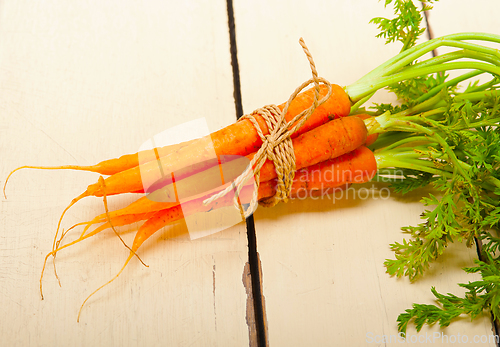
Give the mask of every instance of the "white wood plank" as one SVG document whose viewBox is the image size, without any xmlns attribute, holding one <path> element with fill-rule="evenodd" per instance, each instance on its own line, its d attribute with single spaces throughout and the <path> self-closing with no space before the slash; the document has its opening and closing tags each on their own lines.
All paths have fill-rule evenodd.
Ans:
<svg viewBox="0 0 500 347">
<path fill-rule="evenodd" d="M 471 3 L 464 0 L 457 0 L 455 1 L 440 1 L 433 4 L 433 8 L 428 17 L 434 37 L 444 36 L 445 35 L 469 31 L 481 32 L 498 33 L 498 15 L 500 11 L 498 2 L 494 0 L 478 0 L 474 2 L 474 6 L 467 6 Z"/>
<path fill-rule="evenodd" d="M 9 171 L 21 165 L 93 164 L 101 160 L 135 152 L 143 142 L 159 132 L 189 120 L 205 117 L 212 132 L 235 121 L 235 117 L 225 1 L 140 2 L 134 1 L 77 1 L 3 1 L 1 7 L 0 33 L 0 144 L 2 159 L 0 174 L 2 186 Z M 50 265 L 44 279 L 45 301 L 40 300 L 38 281 L 44 256 L 50 250 L 57 221 L 64 207 L 99 176 L 90 173 L 24 170 L 14 174 L 7 188 L 8 199 L 1 200 L 0 235 L 0 332 L 3 344 L 11 346 L 232 346 L 248 344 L 248 329 L 245 319 L 246 294 L 242 279 L 247 253 L 245 226 L 241 224 L 215 235 L 191 242 L 183 225 L 174 226 L 148 242 L 139 253 L 150 268 L 144 268 L 135 259 L 119 279 L 92 298 L 84 309 L 80 324 L 76 323 L 78 309 L 86 296 L 117 273 L 128 252 L 110 232 L 59 253 L 57 262 L 62 288 L 58 287 Z M 92 218 L 103 211 L 102 200 L 87 198 L 70 210 L 63 222 L 64 227 Z M 131 201 L 131 197 L 110 199 L 110 207 L 120 207 Z M 124 236 L 129 244 L 132 240 L 133 232 Z"/>
<path fill-rule="evenodd" d="M 434 37 L 438 37 L 467 31 L 491 33 L 499 34 L 498 16 L 500 13 L 500 5 L 498 1 L 492 0 L 479 0 L 474 2 L 474 6 L 468 6 L 468 2 L 462 0 L 452 1 L 448 1 L 438 2 L 433 5 L 433 10 L 429 12 L 429 19 Z M 478 76 L 474 79 L 483 82 L 491 80 L 492 76 L 486 73 Z M 436 50 L 441 55 L 446 53 L 453 49 L 446 47 L 441 47 Z M 490 42 L 481 42 L 482 45 L 489 47 L 498 48 L 498 44 Z M 452 71 L 449 76 L 455 76 L 459 74 L 459 71 Z M 466 87 L 468 83 L 461 83 L 461 87 Z"/>
<path fill-rule="evenodd" d="M 381 343 L 382 335 L 397 337 L 396 317 L 414 302 L 433 302 L 430 286 L 435 285 L 442 292 L 462 293 L 455 283 L 470 281 L 471 277 L 462 272 L 461 268 L 472 264 L 476 252 L 461 245 L 450 246 L 445 257 L 434 265 L 424 278 L 412 284 L 405 279 L 398 280 L 385 274 L 384 259 L 393 257 L 389 244 L 402 239 L 401 227 L 418 223 L 423 208 L 418 201 L 423 191 L 402 198 L 393 194 L 387 197 L 381 189 L 367 184 L 364 192 L 372 194 L 368 197 L 351 194 L 335 201 L 330 199 L 294 201 L 268 209 L 260 208 L 255 213 L 258 249 L 262 263 L 263 283 L 270 346 L 326 346 L 399 345 L 400 341 Z M 383 3 L 357 0 L 347 1 L 277 1 L 235 1 L 235 14 L 244 109 L 247 113 L 267 103 L 279 103 L 287 99 L 294 88 L 310 76 L 308 64 L 297 42 L 303 36 L 314 57 L 320 75 L 343 86 L 348 85 L 398 52 L 400 44 L 384 46 L 384 41 L 374 37 L 378 30 L 367 22 L 375 16 L 393 16 L 390 10 L 384 10 Z M 420 346 L 431 340 L 435 345 L 451 345 L 456 336 L 464 336 L 471 341 L 476 336 L 492 335 L 490 318 L 484 317 L 472 323 L 465 319 L 455 323 L 443 331 L 436 327 L 423 329 L 419 334 L 409 328 L 410 339 L 426 339 Z M 492 16 L 493 12 L 483 8 L 480 16 Z M 467 12 L 468 5 L 447 13 Z M 375 102 L 385 101 L 382 96 L 376 96 Z M 441 332 L 448 336 L 434 339 Z M 494 345 L 491 341 L 482 345 Z"/>
</svg>

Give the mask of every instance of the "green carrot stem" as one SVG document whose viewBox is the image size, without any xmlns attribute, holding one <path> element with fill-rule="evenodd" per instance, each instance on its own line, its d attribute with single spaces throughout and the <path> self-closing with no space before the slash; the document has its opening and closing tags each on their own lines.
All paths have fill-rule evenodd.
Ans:
<svg viewBox="0 0 500 347">
<path fill-rule="evenodd" d="M 438 94 L 428 99 L 407 109 L 395 114 L 393 117 L 396 118 L 400 118 L 408 115 L 415 114 L 428 110 L 429 110 L 439 104 L 442 100 L 443 96 Z"/>
<path fill-rule="evenodd" d="M 443 116 L 446 112 L 449 109 L 446 107 L 439 107 L 434 109 L 417 114 L 399 118 L 405 121 L 410 121 L 419 124 L 423 123 L 424 124 L 428 124 L 433 121 L 438 120 L 443 117 L 432 117 L 435 116 Z"/>
<path fill-rule="evenodd" d="M 453 41 L 470 40 L 486 41 L 491 42 L 500 43 L 500 35 L 474 32 L 467 32 L 465 33 L 453 34 L 430 40 L 410 48 L 388 60 L 353 84 L 362 84 L 367 80 L 382 76 L 386 76 L 397 71 L 422 56 L 441 46 L 454 45 L 456 48 L 456 43 Z M 491 49 L 487 49 L 488 53 Z M 481 46 L 481 49 L 486 47 Z"/>
<path fill-rule="evenodd" d="M 440 85 L 433 88 L 426 93 L 424 94 L 415 101 L 418 103 L 420 103 L 428 99 L 437 94 L 444 89 L 450 87 L 450 86 L 454 86 L 461 82 L 479 75 L 485 73 L 484 71 L 478 70 L 474 70 L 469 72 L 468 72 L 448 81 Z"/>
<path fill-rule="evenodd" d="M 492 48 L 468 42 L 462 42 L 462 40 L 474 40 L 500 43 L 500 35 L 480 33 L 460 33 L 446 36 L 428 41 L 405 50 L 396 56 L 390 59 L 357 81 L 345 88 L 354 104 L 368 95 L 379 89 L 401 81 L 420 76 L 435 73 L 440 73 L 448 70 L 465 69 L 477 69 L 499 75 L 500 69 L 497 64 L 500 58 L 500 51 Z M 441 46 L 460 48 L 465 49 L 460 53 L 452 53 L 444 58 L 436 57 L 427 60 L 418 67 L 412 69 L 412 66 L 408 67 L 408 65 L 427 53 Z M 446 63 L 439 63 L 446 59 L 459 59 L 470 56 L 477 60 L 481 60 L 489 62 L 483 64 L 473 61 Z"/>
<path fill-rule="evenodd" d="M 476 69 L 491 73 L 500 76 L 500 67 L 485 63 L 477 62 L 453 62 L 419 68 L 408 67 L 400 72 L 390 76 L 378 78 L 374 80 L 366 81 L 365 83 L 357 84 L 356 83 L 347 87 L 346 90 L 352 101 L 355 102 L 379 89 L 395 84 L 399 82 L 420 76 L 441 72 L 453 70 L 468 69 Z"/>
<path fill-rule="evenodd" d="M 426 60 L 412 65 L 415 68 L 435 65 L 445 63 L 450 61 L 462 59 L 466 58 L 473 59 L 489 63 L 495 65 L 499 65 L 500 59 L 488 54 L 481 53 L 469 50 L 461 50 L 444 54 L 437 57 Z"/>
<path fill-rule="evenodd" d="M 430 137 L 434 139 L 444 150 L 448 155 L 450 160 L 455 166 L 458 172 L 468 181 L 470 181 L 470 178 L 468 174 L 459 163 L 458 159 L 453 151 L 443 138 L 435 131 L 424 126 L 411 122 L 407 121 L 403 121 L 399 119 L 393 119 L 386 124 L 385 127 L 388 130 L 392 128 L 403 131 L 415 132 L 419 132 L 425 134 Z"/>
<path fill-rule="evenodd" d="M 499 95 L 500 91 L 496 90 L 487 90 L 483 91 L 467 93 L 464 93 L 458 94 L 454 97 L 457 101 L 468 100 L 472 102 L 482 101 L 483 100 L 487 97 L 494 97 Z"/>
<path fill-rule="evenodd" d="M 395 148 L 409 143 L 422 142 L 431 142 L 431 141 L 428 137 L 424 136 L 410 136 L 394 142 L 388 146 L 384 147 L 384 151 L 386 151 L 391 150 Z"/>
<path fill-rule="evenodd" d="M 490 81 L 479 85 L 471 86 L 467 88 L 467 92 L 475 92 L 484 91 L 497 85 L 500 84 L 500 80 L 496 77 L 491 80 Z"/>
<path fill-rule="evenodd" d="M 375 156 L 378 168 L 380 169 L 384 168 L 397 168 L 410 169 L 430 173 L 435 175 L 439 175 L 448 178 L 452 178 L 453 174 L 447 171 L 434 167 L 432 162 L 408 157 L 402 155 L 396 156 L 391 153 L 376 153 Z"/>
<path fill-rule="evenodd" d="M 356 112 L 360 107 L 362 105 L 370 99 L 375 93 L 375 92 L 372 93 L 366 96 L 358 101 L 353 105 L 352 104 L 350 113 L 352 114 Z"/>
<path fill-rule="evenodd" d="M 379 150 L 383 148 L 384 148 L 389 145 L 400 140 L 408 137 L 410 135 L 406 132 L 391 131 L 389 132 L 384 132 L 380 133 L 376 141 L 371 145 L 368 147 L 373 151 Z"/>
</svg>

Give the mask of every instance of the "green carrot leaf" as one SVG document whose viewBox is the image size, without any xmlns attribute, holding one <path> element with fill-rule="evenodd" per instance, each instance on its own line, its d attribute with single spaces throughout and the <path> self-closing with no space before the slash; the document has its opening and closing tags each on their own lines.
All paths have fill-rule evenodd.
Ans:
<svg viewBox="0 0 500 347">
<path fill-rule="evenodd" d="M 414 46 L 419 36 L 425 32 L 425 28 L 420 27 L 423 19 L 422 14 L 423 12 L 431 9 L 430 3 L 438 0 L 429 0 L 426 5 L 421 8 L 417 8 L 413 1 L 407 0 L 386 0 L 385 3 L 386 8 L 389 4 L 393 3 L 395 18 L 391 19 L 380 17 L 373 18 L 370 22 L 377 25 L 381 32 L 376 36 L 378 37 L 386 39 L 386 43 L 398 41 L 403 43 L 402 51 Z"/>
<path fill-rule="evenodd" d="M 423 304 L 413 304 L 411 309 L 408 309 L 403 313 L 398 316 L 398 330 L 405 334 L 410 323 L 414 324 L 417 331 L 421 330 L 424 324 L 431 325 L 438 323 L 442 327 L 446 327 L 454 320 L 462 315 L 469 315 L 471 319 L 478 318 L 482 313 L 491 314 L 495 320 L 500 318 L 500 261 L 490 255 L 486 255 L 486 261 L 476 261 L 476 266 L 463 269 L 468 273 L 480 273 L 482 279 L 464 284 L 460 282 L 459 286 L 468 290 L 462 298 L 450 293 L 445 295 L 440 293 L 432 286 L 431 291 L 437 300 L 437 305 Z"/>
<path fill-rule="evenodd" d="M 419 188 L 425 187 L 429 185 L 437 179 L 433 174 L 416 170 L 406 169 L 400 169 L 399 171 L 403 176 L 400 180 L 392 182 L 390 186 L 396 193 L 406 194 L 410 192 Z"/>
</svg>

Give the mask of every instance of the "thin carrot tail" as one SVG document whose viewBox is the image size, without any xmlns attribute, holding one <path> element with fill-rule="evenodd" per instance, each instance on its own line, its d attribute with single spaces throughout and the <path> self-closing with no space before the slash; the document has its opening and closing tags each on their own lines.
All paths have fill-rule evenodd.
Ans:
<svg viewBox="0 0 500 347">
<path fill-rule="evenodd" d="M 43 294 L 42 285 L 43 277 L 47 261 L 49 256 L 52 255 L 55 257 L 56 253 L 60 250 L 83 240 L 82 236 L 78 239 L 74 241 L 69 244 L 59 247 L 60 242 L 61 242 L 64 235 L 72 229 L 77 226 L 82 225 L 87 223 L 85 222 L 81 222 L 83 223 L 78 223 L 74 225 L 67 230 L 62 234 L 60 239 L 56 242 L 57 247 L 56 249 L 48 253 L 45 258 L 44 261 L 43 265 L 39 282 L 40 282 L 40 292 L 42 301 L 44 299 Z M 56 278 L 59 280 L 55 266 L 54 264 L 54 269 Z M 61 285 L 60 281 L 59 281 L 59 285 Z"/>
<path fill-rule="evenodd" d="M 89 238 L 110 227 L 109 223 L 106 223 L 96 228 L 87 234 L 82 233 L 79 238 L 69 243 L 59 247 L 59 246 L 54 250 L 50 252 L 46 255 L 41 273 L 40 280 L 40 292 L 43 301 L 42 282 L 46 265 L 49 256 L 53 255 L 55 257 L 56 254 L 63 249 L 71 246 L 83 241 L 88 238 Z M 92 224 L 86 225 L 85 231 L 89 229 Z M 83 223 L 79 223 L 73 226 L 72 228 L 78 225 L 86 224 L 87 222 Z M 57 272 L 55 275 L 57 276 Z"/>
<path fill-rule="evenodd" d="M 83 229 L 83 230 L 79 238 L 83 238 L 85 235 L 85 234 L 92 225 L 102 222 L 104 222 L 104 220 L 100 221 L 95 221 L 94 220 L 84 223 L 88 225 Z"/>
<path fill-rule="evenodd" d="M 73 199 L 70 203 L 64 210 L 61 215 L 60 219 L 59 219 L 56 231 L 53 242 L 52 250 L 54 251 L 58 246 L 60 241 L 58 239 L 59 231 L 62 220 L 65 214 L 69 209 L 72 206 L 77 202 L 88 195 L 88 194 L 85 190 L 85 192 L 81 194 L 77 197 Z M 56 268 L 55 265 L 55 255 L 54 253 L 53 261 L 53 265 L 55 274 L 60 286 L 61 286 L 60 280 L 57 274 Z"/>
<path fill-rule="evenodd" d="M 80 308 L 78 314 L 77 321 L 78 323 L 82 312 L 82 310 L 86 302 L 95 294 L 100 290 L 118 278 L 135 254 L 135 252 L 131 251 L 123 266 L 117 274 L 110 280 L 95 290 L 85 299 Z"/>
<path fill-rule="evenodd" d="M 84 240 L 87 237 L 79 239 L 78 239 L 70 243 L 63 246 L 59 247 L 54 250 L 50 252 L 45 256 L 41 273 L 39 281 L 40 292 L 42 301 L 44 299 L 42 286 L 43 288 L 43 278 L 45 271 L 46 266 L 48 259 L 51 255 L 55 258 L 57 252 L 65 248 Z M 53 262 L 54 272 L 55 276 L 58 281 L 60 287 L 61 283 L 57 273 L 57 271 L 55 266 L 55 262 Z"/>
<path fill-rule="evenodd" d="M 90 228 L 92 225 L 100 223 L 104 223 L 108 221 L 106 214 L 102 215 L 100 215 L 89 221 L 80 223 L 78 224 L 81 225 L 86 224 L 86 225 L 81 234 L 79 238 L 83 238 L 85 234 Z M 101 230 L 101 231 L 107 228 L 107 227 Z M 100 228 L 103 226 L 99 227 Z"/>
<path fill-rule="evenodd" d="M 64 236 L 68 231 L 81 223 L 76 224 L 66 231 L 62 233 L 61 237 L 58 241 L 59 230 L 62 220 L 67 210 L 77 202 L 83 198 L 89 195 L 86 191 L 77 197 L 73 199 L 63 212 L 60 217 L 54 238 L 52 247 L 53 251 L 58 248 L 59 244 Z M 30 166 L 22 166 L 10 172 L 5 181 L 3 188 L 3 192 L 5 199 L 7 199 L 5 190 L 8 182 L 13 173 L 21 169 L 27 168 L 38 169 L 72 169 L 83 170 L 87 167 L 79 166 L 56 166 L 52 167 Z M 60 286 L 61 286 L 60 280 L 57 274 L 57 271 L 55 265 L 55 252 L 54 254 L 54 271 L 57 278 Z M 43 268 L 45 268 L 47 257 L 44 262 Z M 42 271 L 42 278 L 43 276 L 43 269 Z M 43 300 L 43 294 L 41 295 Z M 42 279 L 41 277 L 40 283 Z"/>
<path fill-rule="evenodd" d="M 114 232 L 115 234 L 126 248 L 135 255 L 136 255 L 139 260 L 144 266 L 148 267 L 148 265 L 143 262 L 141 258 L 137 255 L 135 251 L 130 248 L 121 237 L 114 227 L 111 220 L 107 203 L 107 199 L 105 185 L 104 179 L 101 175 L 98 181 L 102 184 L 103 192 L 103 202 L 108 223 Z"/>
<path fill-rule="evenodd" d="M 89 228 L 94 224 L 98 222 L 94 222 L 90 221 L 91 222 L 81 222 L 74 225 L 61 233 L 61 235 L 59 239 L 56 243 L 55 248 L 52 252 L 48 253 L 51 254 L 55 257 L 57 253 L 60 249 L 66 248 L 66 244 L 65 246 L 60 247 L 60 245 L 63 239 L 68 232 L 74 228 L 81 225 L 87 225 L 84 230 L 83 232 L 77 240 L 80 241 L 86 238 L 82 237 L 88 229 Z M 61 283 L 57 273 L 55 262 L 53 263 L 54 273 L 59 282 L 60 287 Z M 45 260 L 43 269 L 44 268 L 45 268 L 45 264 L 46 260 Z M 42 278 L 43 276 L 43 270 L 42 271 Z M 70 243 L 73 244 L 77 242 L 75 242 Z M 43 296 L 42 294 L 42 298 L 43 300 Z M 100 230 L 101 231 L 105 229 Z"/>
<path fill-rule="evenodd" d="M 40 292 L 41 296 L 41 300 L 44 300 L 42 285 L 43 281 L 43 277 L 46 265 L 48 258 L 53 252 L 49 252 L 45 257 L 43 265 L 39 282 Z"/>
<path fill-rule="evenodd" d="M 25 165 L 27 166 L 22 166 L 17 168 L 10 172 L 5 181 L 3 189 L 3 193 L 6 200 L 7 199 L 6 194 L 6 187 L 9 180 L 12 174 L 19 170 L 24 169 L 34 169 L 55 170 L 67 169 L 70 170 L 76 170 L 87 171 L 96 172 L 96 168 L 93 166 L 80 166 L 74 165 L 52 166 L 31 166 Z"/>
<path fill-rule="evenodd" d="M 58 246 L 54 250 L 48 253 L 45 257 L 41 273 L 39 283 L 40 281 L 40 292 L 42 301 L 44 299 L 42 287 L 43 278 L 46 265 L 48 258 L 51 254 L 55 259 L 55 257 L 58 251 L 65 248 L 77 243 L 85 239 L 86 237 L 84 238 L 80 237 L 80 238 L 66 245 L 59 247 L 59 245 L 62 240 L 63 235 L 64 235 L 69 231 L 75 227 L 81 225 L 86 224 L 84 223 L 79 223 L 74 225 L 70 228 L 62 235 L 60 240 L 58 240 L 56 244 Z M 55 261 L 53 261 L 53 265 L 55 277 L 58 279 L 59 286 L 61 286 L 61 283 L 56 270 Z M 92 235 L 88 236 L 89 237 Z"/>
<path fill-rule="evenodd" d="M 91 222 L 79 222 L 81 223 L 77 223 L 72 226 L 65 231 L 62 232 L 60 237 L 58 241 L 56 243 L 56 249 L 60 247 L 59 246 L 61 243 L 63 239 L 68 233 L 70 231 L 76 227 L 79 226 L 83 225 L 87 225 L 85 228 L 86 231 L 92 224 Z"/>
<path fill-rule="evenodd" d="M 62 220 L 65 214 L 69 209 L 71 207 L 84 197 L 88 196 L 88 194 L 85 190 L 85 192 L 81 194 L 77 197 L 73 199 L 70 203 L 63 211 L 58 222 L 56 232 L 53 243 L 53 251 L 56 247 L 57 239 L 58 234 L 59 236 L 59 231 Z"/>
</svg>

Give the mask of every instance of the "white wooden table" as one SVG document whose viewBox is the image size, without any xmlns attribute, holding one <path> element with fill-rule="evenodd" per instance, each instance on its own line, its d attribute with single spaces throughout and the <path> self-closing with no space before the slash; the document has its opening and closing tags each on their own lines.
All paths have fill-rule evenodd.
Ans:
<svg viewBox="0 0 500 347">
<path fill-rule="evenodd" d="M 211 132 L 236 121 L 227 6 L 223 0 L 211 1 L 8 1 L 0 5 L 0 184 L 11 170 L 22 165 L 90 164 L 136 151 L 142 143 L 159 132 L 189 120 L 205 117 Z M 0 326 L 1 346 L 257 346 L 248 295 L 248 251 L 246 226 L 241 223 L 214 235 L 191 241 L 181 225 L 173 225 L 149 240 L 139 252 L 149 269 L 134 260 L 120 278 L 93 297 L 84 309 L 80 323 L 75 318 L 84 298 L 118 271 L 128 252 L 110 231 L 57 255 L 60 289 L 49 265 L 44 281 L 45 300 L 40 300 L 38 281 L 43 260 L 50 247 L 59 216 L 67 204 L 99 176 L 87 172 L 24 170 L 13 175 L 6 190 L 8 198 L 0 201 Z M 419 192 L 405 197 L 379 195 L 376 187 L 366 185 L 375 198 L 298 200 L 269 209 L 258 208 L 254 215 L 258 252 L 261 260 L 266 336 L 269 346 L 350 346 L 379 345 L 381 335 L 397 335 L 396 316 L 415 302 L 433 302 L 430 285 L 442 292 L 462 293 L 455 283 L 473 280 L 460 269 L 472 264 L 476 251 L 455 244 L 421 281 L 411 284 L 405 279 L 397 280 L 386 275 L 383 260 L 392 257 L 388 244 L 403 238 L 399 227 L 419 223 Z M 399 51 L 399 44 L 385 46 L 383 40 L 374 38 L 378 30 L 367 21 L 376 16 L 393 16 L 380 2 L 359 0 L 253 1 L 233 0 L 243 110 L 247 113 L 265 104 L 284 102 L 295 87 L 310 77 L 309 67 L 297 40 L 303 36 L 312 53 L 320 74 L 334 83 L 348 85 Z M 494 1 L 441 0 L 431 14 L 430 21 L 435 37 L 458 31 L 484 31 L 498 33 L 499 2 Z M 438 327 L 408 332 L 416 337 L 437 334 L 473 337 L 493 334 L 489 316 L 470 323 L 466 318 L 441 331 Z M 100 199 L 86 198 L 70 209 L 63 221 L 65 227 L 91 218 L 104 210 Z M 111 209 L 125 205 L 133 198 L 128 196 L 109 200 Z M 433 340 L 434 345 L 450 345 L 442 338 Z M 123 236 L 129 244 L 134 236 L 131 231 Z M 375 101 L 385 101 L 383 93 Z"/>
</svg>

